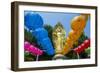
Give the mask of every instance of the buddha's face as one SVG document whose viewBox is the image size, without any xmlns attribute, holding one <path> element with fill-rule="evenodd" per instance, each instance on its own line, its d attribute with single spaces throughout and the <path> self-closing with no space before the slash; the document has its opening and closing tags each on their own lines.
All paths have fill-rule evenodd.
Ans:
<svg viewBox="0 0 100 73">
<path fill-rule="evenodd" d="M 56 30 L 56 32 L 61 32 L 62 31 L 61 27 L 58 27 Z"/>
<path fill-rule="evenodd" d="M 82 30 L 85 26 L 85 21 L 86 23 L 84 16 L 80 15 L 81 16 L 77 16 L 72 19 L 71 24 L 71 28 L 76 31 Z"/>
</svg>

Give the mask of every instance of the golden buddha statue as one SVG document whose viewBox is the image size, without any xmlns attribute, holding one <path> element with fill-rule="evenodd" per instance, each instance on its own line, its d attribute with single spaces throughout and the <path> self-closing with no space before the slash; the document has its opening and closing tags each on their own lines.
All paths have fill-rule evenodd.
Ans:
<svg viewBox="0 0 100 73">
<path fill-rule="evenodd" d="M 63 50 L 62 50 L 65 44 L 66 34 L 66 32 L 62 24 L 61 26 L 61 23 L 58 23 L 55 27 L 52 34 L 54 47 L 55 49 L 55 53 L 54 60 L 56 58 L 62 58 L 63 56 L 64 59 L 64 55 L 62 55 Z M 61 57 L 61 56 L 62 56 L 62 57 Z"/>
</svg>

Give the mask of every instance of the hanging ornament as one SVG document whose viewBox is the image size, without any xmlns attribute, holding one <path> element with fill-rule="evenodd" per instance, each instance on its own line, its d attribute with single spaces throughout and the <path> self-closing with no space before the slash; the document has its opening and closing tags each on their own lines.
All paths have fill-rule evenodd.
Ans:
<svg viewBox="0 0 100 73">
<path fill-rule="evenodd" d="M 42 28 L 43 24 L 43 20 L 41 16 L 38 14 L 34 12 L 28 11 L 30 12 L 26 11 L 28 12 L 25 12 L 24 18 L 25 26 L 30 30 L 34 30 L 40 27 Z"/>
<path fill-rule="evenodd" d="M 43 51 L 33 45 L 32 46 L 29 42 L 25 41 L 24 45 L 25 51 L 26 51 L 34 55 L 42 55 L 43 53 Z"/>
<path fill-rule="evenodd" d="M 66 40 L 66 43 L 63 49 L 63 54 L 66 54 L 70 51 L 69 49 L 71 49 L 73 46 L 74 43 L 78 40 L 78 38 L 80 37 L 86 25 L 86 22 L 87 22 L 88 16 L 87 14 L 82 14 L 73 18 L 71 22 L 71 28 L 72 28 L 71 32 L 69 34 Z M 68 49 L 68 50 L 67 49 Z M 65 50 L 65 51 L 64 51 Z"/>
<path fill-rule="evenodd" d="M 75 52 L 79 54 L 89 47 L 90 47 L 90 39 L 88 39 L 84 41 L 81 45 L 74 49 L 74 53 Z"/>
<path fill-rule="evenodd" d="M 86 24 L 86 20 L 87 21 L 86 19 L 88 18 L 84 18 L 89 16 L 86 14 L 87 15 L 83 14 L 85 15 L 81 14 L 81 15 L 74 17 L 71 22 L 71 28 L 76 31 L 82 31 L 84 28 Z"/>
<path fill-rule="evenodd" d="M 30 12 L 30 11 L 26 13 L 25 16 L 24 23 L 25 21 L 25 26 L 31 30 L 32 32 L 32 36 L 33 34 L 36 38 L 39 45 L 41 45 L 43 50 L 45 50 L 45 52 L 49 55 L 54 55 L 54 49 L 51 42 L 50 38 L 48 37 L 48 33 L 43 27 L 43 21 L 42 17 L 38 14 L 34 12 Z"/>
<path fill-rule="evenodd" d="M 62 54 L 64 55 L 70 51 L 71 49 L 70 48 L 71 46 L 67 43 L 65 43 Z"/>
<path fill-rule="evenodd" d="M 68 36 L 74 43 L 80 36 L 81 34 L 82 33 L 77 31 L 71 30 L 68 35 Z"/>
</svg>

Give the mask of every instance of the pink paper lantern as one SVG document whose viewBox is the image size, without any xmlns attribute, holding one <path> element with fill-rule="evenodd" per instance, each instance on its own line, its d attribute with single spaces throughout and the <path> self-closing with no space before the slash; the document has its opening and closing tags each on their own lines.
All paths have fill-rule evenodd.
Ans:
<svg viewBox="0 0 100 73">
<path fill-rule="evenodd" d="M 24 43 L 24 47 L 25 51 L 28 51 L 29 50 L 30 44 L 29 42 L 25 41 Z"/>
<path fill-rule="evenodd" d="M 24 44 L 25 51 L 27 51 L 32 54 L 35 55 L 42 55 L 43 53 L 43 51 L 33 45 L 32 45 L 28 42 L 26 41 Z"/>
</svg>

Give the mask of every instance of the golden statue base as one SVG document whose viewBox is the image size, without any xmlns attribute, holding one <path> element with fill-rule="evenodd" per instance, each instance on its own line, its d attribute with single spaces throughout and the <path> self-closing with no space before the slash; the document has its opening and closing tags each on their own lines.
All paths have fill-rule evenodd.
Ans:
<svg viewBox="0 0 100 73">
<path fill-rule="evenodd" d="M 53 60 L 64 60 L 68 58 L 61 54 L 56 54 L 53 58 Z"/>
</svg>

